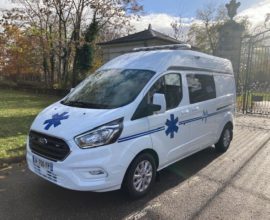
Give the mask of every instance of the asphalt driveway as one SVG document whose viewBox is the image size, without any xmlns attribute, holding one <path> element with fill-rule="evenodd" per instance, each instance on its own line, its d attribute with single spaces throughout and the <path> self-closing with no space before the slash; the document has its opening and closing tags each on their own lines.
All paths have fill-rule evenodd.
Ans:
<svg viewBox="0 0 270 220">
<path fill-rule="evenodd" d="M 0 219 L 130 219 L 231 219 L 270 219 L 270 119 L 253 117 L 239 116 L 237 122 L 233 143 L 226 154 L 217 154 L 211 147 L 177 163 L 160 172 L 160 177 L 151 193 L 142 199 L 135 201 L 131 201 L 120 191 L 104 193 L 81 192 L 66 190 L 44 180 L 29 172 L 24 164 L 14 165 L 0 169 Z"/>
</svg>

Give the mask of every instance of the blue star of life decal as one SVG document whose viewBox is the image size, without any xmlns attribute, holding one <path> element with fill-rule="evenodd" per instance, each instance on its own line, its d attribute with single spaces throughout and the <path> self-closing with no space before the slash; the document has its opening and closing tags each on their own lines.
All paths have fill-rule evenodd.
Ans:
<svg viewBox="0 0 270 220">
<path fill-rule="evenodd" d="M 65 120 L 69 118 L 68 112 L 64 112 L 61 114 L 57 114 L 59 113 L 54 114 L 51 119 L 47 119 L 43 124 L 45 125 L 46 124 L 45 128 L 43 129 L 48 130 L 49 130 L 51 126 L 52 126 L 56 127 L 60 125 L 62 120 Z"/>
<path fill-rule="evenodd" d="M 177 133 L 179 128 L 177 125 L 178 121 L 178 116 L 177 118 L 173 118 L 175 117 L 172 113 L 170 116 L 170 119 L 167 119 L 166 123 L 165 123 L 167 127 L 167 130 L 166 128 L 165 132 L 167 136 L 170 135 L 170 138 L 174 138 L 174 133 Z"/>
</svg>

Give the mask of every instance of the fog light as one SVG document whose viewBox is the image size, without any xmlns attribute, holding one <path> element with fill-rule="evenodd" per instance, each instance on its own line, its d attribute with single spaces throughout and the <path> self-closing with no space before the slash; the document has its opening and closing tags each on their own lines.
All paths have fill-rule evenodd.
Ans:
<svg viewBox="0 0 270 220">
<path fill-rule="evenodd" d="M 78 170 L 78 174 L 82 180 L 100 179 L 105 178 L 109 175 L 108 174 L 104 169 L 100 168 L 83 168 L 85 169 L 80 169 Z"/>
<path fill-rule="evenodd" d="M 92 175 L 104 175 L 105 173 L 103 170 L 99 169 L 97 170 L 92 170 L 88 172 Z"/>
</svg>

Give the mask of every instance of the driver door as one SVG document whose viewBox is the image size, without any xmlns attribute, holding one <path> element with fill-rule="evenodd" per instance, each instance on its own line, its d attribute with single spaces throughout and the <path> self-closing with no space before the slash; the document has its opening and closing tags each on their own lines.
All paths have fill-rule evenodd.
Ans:
<svg viewBox="0 0 270 220">
<path fill-rule="evenodd" d="M 166 101 L 166 112 L 159 114 L 155 114 L 148 116 L 149 126 L 150 130 L 158 129 L 158 132 L 153 132 L 151 136 L 153 147 L 159 154 L 160 158 L 160 167 L 174 161 L 187 154 L 191 150 L 188 147 L 191 138 L 190 131 L 188 126 L 181 126 L 180 121 L 182 117 L 183 113 L 187 111 L 188 106 L 183 102 L 183 83 L 182 77 L 180 73 L 167 73 L 167 74 L 158 79 L 153 85 L 147 94 L 149 103 L 152 103 L 153 94 L 158 93 L 164 94 Z"/>
</svg>

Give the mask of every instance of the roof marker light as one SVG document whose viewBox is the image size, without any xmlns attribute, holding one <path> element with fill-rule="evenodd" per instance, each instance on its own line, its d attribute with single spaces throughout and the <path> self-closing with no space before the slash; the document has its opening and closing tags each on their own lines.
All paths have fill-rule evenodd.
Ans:
<svg viewBox="0 0 270 220">
<path fill-rule="evenodd" d="M 165 45 L 159 46 L 143 47 L 135 48 L 131 51 L 135 52 L 144 51 L 161 50 L 169 49 L 170 50 L 190 50 L 192 48 L 191 45 L 187 44 L 173 44 L 171 45 Z"/>
</svg>

